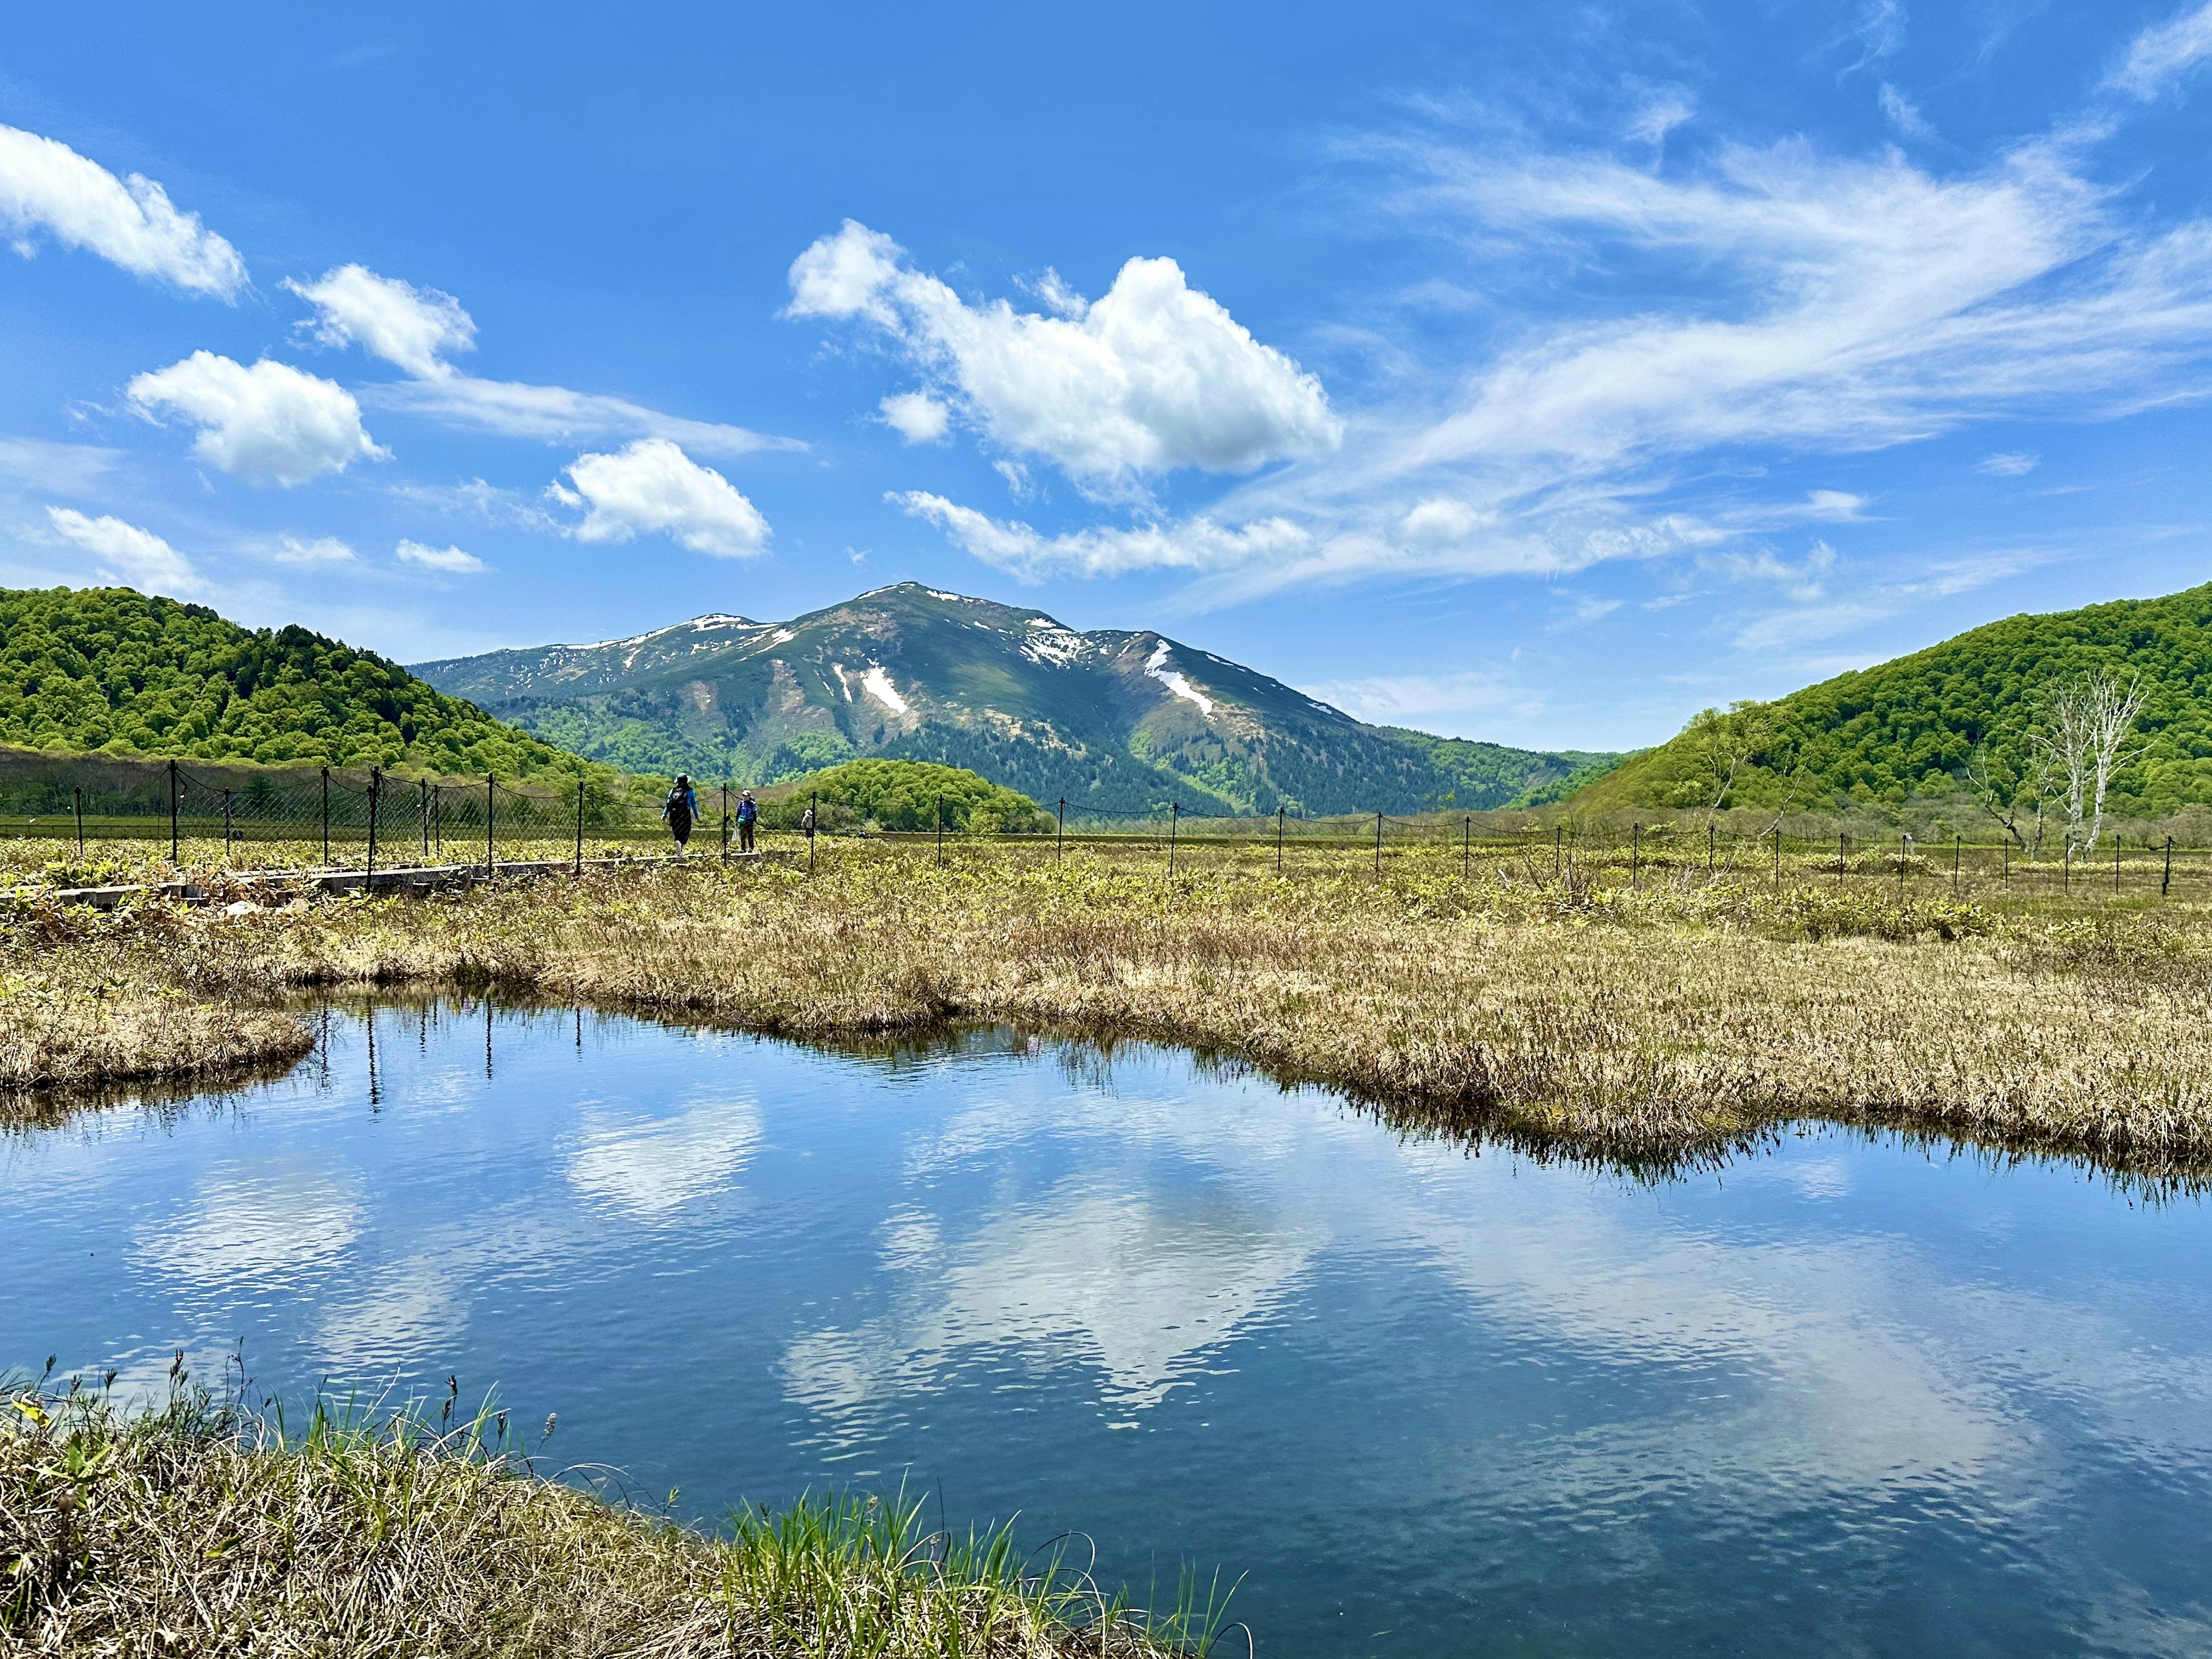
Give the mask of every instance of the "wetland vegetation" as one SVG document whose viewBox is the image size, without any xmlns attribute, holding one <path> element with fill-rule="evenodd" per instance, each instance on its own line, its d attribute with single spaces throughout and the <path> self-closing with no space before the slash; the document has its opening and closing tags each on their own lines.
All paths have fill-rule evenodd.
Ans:
<svg viewBox="0 0 2212 1659">
<path fill-rule="evenodd" d="M 1216 1612 L 1194 1580 L 1181 1607 L 1161 1616 L 1134 1613 L 1051 1558 L 1024 1559 L 1004 1529 L 959 1537 L 927 1529 L 920 1501 L 830 1495 L 774 1515 L 746 1510 L 714 1537 L 550 1477 L 542 1438 L 532 1458 L 503 1413 L 489 1408 L 459 1423 L 413 1409 L 382 1416 L 318 1404 L 302 1426 L 190 1387 L 179 1360 L 166 1409 L 128 1411 L 98 1389 L 0 1391 L 0 1652 L 120 1655 L 267 1653 L 674 1656 L 705 1654 L 883 1659 L 1125 1659 L 1208 1650 Z"/>
<path fill-rule="evenodd" d="M 307 1042 L 281 998 L 374 988 L 498 994 L 824 1040 L 987 1021 L 1066 1036 L 1160 1042 L 1346 1091 L 1405 1121 L 1633 1163 L 1701 1158 L 1803 1117 L 1953 1136 L 2008 1151 L 2081 1156 L 2134 1176 L 2193 1181 L 2212 1157 L 2212 908 L 2196 900 L 2009 893 L 1991 881 L 1900 885 L 1876 863 L 1838 875 L 1812 856 L 1782 870 L 1707 873 L 1698 858 L 1647 853 L 1638 875 L 1592 858 L 1559 875 L 1516 849 L 1412 842 L 1372 861 L 1340 848 L 1297 849 L 1279 877 L 1271 848 L 1208 847 L 1168 873 L 1154 848 L 1000 843 L 955 847 L 940 865 L 927 849 L 876 841 L 824 843 L 816 870 L 710 862 L 493 885 L 428 900 L 220 901 L 196 908 L 144 902 L 107 915 L 54 904 L 27 862 L 7 901 L 4 1083 L 22 1099 L 42 1089 L 280 1058 Z"/>
</svg>

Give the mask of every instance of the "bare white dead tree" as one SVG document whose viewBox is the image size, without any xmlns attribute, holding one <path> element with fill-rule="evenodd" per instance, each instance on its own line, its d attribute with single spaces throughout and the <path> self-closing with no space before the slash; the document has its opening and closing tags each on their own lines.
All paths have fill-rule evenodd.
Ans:
<svg viewBox="0 0 2212 1659">
<path fill-rule="evenodd" d="M 1776 717 L 1771 706 L 1751 701 L 1737 701 L 1726 713 L 1710 708 L 1694 714 L 1682 735 L 1693 762 L 1695 780 L 1710 796 L 1705 807 L 1716 812 L 1724 805 L 1741 769 L 1755 761 L 1776 733 Z"/>
<path fill-rule="evenodd" d="M 2067 820 L 2066 843 L 2081 856 L 2092 854 L 2100 835 L 2111 776 L 2141 750 L 2128 742 L 2147 694 L 2138 680 L 2133 678 L 2124 687 L 2110 670 L 2100 668 L 2057 683 L 2045 696 L 2039 724 L 2028 732 L 2030 749 L 2046 762 L 2054 781 L 2063 781 Z"/>
</svg>

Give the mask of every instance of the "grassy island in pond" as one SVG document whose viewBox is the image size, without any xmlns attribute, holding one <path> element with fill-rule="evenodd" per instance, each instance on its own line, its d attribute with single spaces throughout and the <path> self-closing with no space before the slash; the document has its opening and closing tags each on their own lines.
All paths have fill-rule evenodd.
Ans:
<svg viewBox="0 0 2212 1659">
<path fill-rule="evenodd" d="M 1410 1125 L 1634 1164 L 1699 1158 L 1804 1117 L 1957 1137 L 2014 1151 L 2082 1156 L 2149 1179 L 2196 1181 L 2212 1170 L 2212 912 L 2199 901 L 2010 896 L 1989 877 L 1900 900 L 1895 878 L 1824 875 L 1813 862 L 1770 877 L 1647 861 L 1638 881 L 1594 861 L 1565 874 L 1498 848 L 1476 860 L 1437 842 L 1393 849 L 1379 868 L 1342 849 L 1298 852 L 1279 877 L 1263 848 L 1212 849 L 1168 875 L 1155 848 L 1071 848 L 1059 859 L 1049 841 L 956 848 L 940 866 L 928 849 L 873 842 L 827 842 L 816 869 L 695 865 L 489 887 L 433 899 L 132 907 L 109 915 L 55 904 L 27 878 L 8 897 L 1 1023 L 15 1111 L 57 1109 L 52 1087 L 178 1069 L 289 1055 L 305 1040 L 279 999 L 388 989 L 509 995 L 835 1042 L 979 1021 L 1103 1040 L 1154 1040 L 1346 1091 Z"/>
</svg>

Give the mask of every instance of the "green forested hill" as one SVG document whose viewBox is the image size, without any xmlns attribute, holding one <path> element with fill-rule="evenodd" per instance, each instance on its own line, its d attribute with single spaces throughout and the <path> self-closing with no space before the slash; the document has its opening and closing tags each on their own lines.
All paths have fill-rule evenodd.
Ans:
<svg viewBox="0 0 2212 1659">
<path fill-rule="evenodd" d="M 872 823 L 886 830 L 925 831 L 936 828 L 941 807 L 944 828 L 949 831 L 1041 831 L 1053 823 L 1032 799 L 966 769 L 926 763 L 870 758 L 848 762 L 767 791 L 763 797 L 763 817 L 775 827 L 788 827 L 808 803 L 818 803 L 823 828 Z"/>
<path fill-rule="evenodd" d="M 2189 803 L 2212 803 L 2212 584 L 2160 599 L 2108 603 L 2066 612 L 2008 617 L 1905 657 L 1820 683 L 1772 702 L 1698 721 L 1669 743 L 1633 759 L 1575 796 L 1577 806 L 1713 806 L 1733 756 L 1744 755 L 1720 805 L 1736 806 L 1901 806 L 1909 798 L 1962 793 L 1969 762 L 1976 757 L 2005 793 L 2020 788 L 2028 770 L 2027 735 L 2048 688 L 2070 676 L 2103 666 L 2124 681 L 2138 676 L 2148 694 L 2136 731 L 2143 753 L 2116 775 L 2114 809 L 2124 814 L 2167 811 Z"/>
<path fill-rule="evenodd" d="M 428 685 L 397 665 L 295 626 L 252 631 L 227 622 L 211 609 L 122 589 L 0 590 L 0 744 L 43 750 L 299 764 L 405 767 L 446 775 L 496 773 L 506 777 L 587 770 L 589 764 Z"/>
</svg>

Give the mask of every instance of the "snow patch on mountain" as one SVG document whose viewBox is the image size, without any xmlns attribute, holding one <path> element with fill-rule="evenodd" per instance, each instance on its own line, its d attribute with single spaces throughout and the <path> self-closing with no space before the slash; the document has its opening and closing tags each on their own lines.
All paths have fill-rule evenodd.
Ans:
<svg viewBox="0 0 2212 1659">
<path fill-rule="evenodd" d="M 911 712 L 909 702 L 896 688 L 890 677 L 880 665 L 872 665 L 861 679 L 862 690 L 896 713 L 902 714 Z"/>
<path fill-rule="evenodd" d="M 1197 705 L 1208 718 L 1212 716 L 1214 706 L 1213 700 L 1195 688 L 1184 674 L 1165 667 L 1170 657 L 1170 647 L 1164 641 L 1158 645 L 1146 665 L 1144 672 L 1163 684 L 1174 696 Z"/>
<path fill-rule="evenodd" d="M 1042 665 L 1066 667 L 1083 660 L 1091 652 L 1090 643 L 1081 635 L 1045 618 L 1030 618 L 1028 624 L 1033 633 L 1020 646 L 1021 655 Z"/>
</svg>

